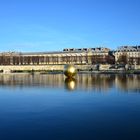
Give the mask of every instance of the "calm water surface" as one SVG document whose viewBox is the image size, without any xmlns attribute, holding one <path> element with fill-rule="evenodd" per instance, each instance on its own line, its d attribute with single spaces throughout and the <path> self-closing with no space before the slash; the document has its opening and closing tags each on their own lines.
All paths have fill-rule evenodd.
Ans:
<svg viewBox="0 0 140 140">
<path fill-rule="evenodd" d="M 84 74 L 78 75 L 73 79 L 66 79 L 63 75 L 59 74 L 55 75 L 44 75 L 13 74 L 9 75 L 0 75 L 0 140 L 70 140 L 118 140 L 123 139 L 140 140 L 140 75 L 98 75 Z"/>
</svg>

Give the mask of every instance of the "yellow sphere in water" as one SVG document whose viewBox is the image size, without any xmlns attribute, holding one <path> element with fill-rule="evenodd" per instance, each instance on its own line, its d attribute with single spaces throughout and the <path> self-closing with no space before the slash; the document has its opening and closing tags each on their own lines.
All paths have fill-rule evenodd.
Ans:
<svg viewBox="0 0 140 140">
<path fill-rule="evenodd" d="M 64 71 L 65 76 L 70 77 L 72 77 L 76 75 L 77 71 L 74 65 L 66 65 Z"/>
</svg>

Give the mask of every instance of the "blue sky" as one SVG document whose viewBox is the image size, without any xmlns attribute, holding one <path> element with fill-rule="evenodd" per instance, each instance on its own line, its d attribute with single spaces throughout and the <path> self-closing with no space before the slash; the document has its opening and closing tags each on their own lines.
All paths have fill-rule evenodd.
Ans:
<svg viewBox="0 0 140 140">
<path fill-rule="evenodd" d="M 0 51 L 56 51 L 61 50 L 64 48 L 73 48 L 92 47 L 105 46 L 110 48 L 115 49 L 119 46 L 124 45 L 140 45 L 140 1 L 138 0 L 1 0 L 0 3 Z"/>
</svg>

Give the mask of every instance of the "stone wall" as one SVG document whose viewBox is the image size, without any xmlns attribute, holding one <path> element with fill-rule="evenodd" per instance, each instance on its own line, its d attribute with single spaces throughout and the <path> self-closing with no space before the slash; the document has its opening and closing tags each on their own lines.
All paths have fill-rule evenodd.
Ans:
<svg viewBox="0 0 140 140">
<path fill-rule="evenodd" d="M 6 73 L 8 73 L 12 71 L 33 71 L 31 70 L 39 71 L 43 71 L 50 70 L 48 71 L 58 70 L 63 71 L 65 66 L 66 65 L 60 65 L 54 64 L 56 65 L 20 65 L 14 66 L 16 65 L 12 66 L 9 65 L 5 66 L 0 66 L 0 71 L 2 71 L 2 70 Z M 97 66 L 95 65 L 75 65 L 76 69 L 81 70 L 96 70 L 97 68 Z"/>
<path fill-rule="evenodd" d="M 64 65 L 25 65 L 27 66 L 23 65 L 25 66 L 21 65 L 22 66 L 18 65 L 16 66 L 0 66 L 0 70 L 2 70 L 6 72 L 15 71 L 27 71 L 34 70 L 38 71 L 51 70 L 63 70 L 64 69 Z"/>
<path fill-rule="evenodd" d="M 136 70 L 140 70 L 140 65 L 136 65 L 134 66 Z"/>
<path fill-rule="evenodd" d="M 12 66 L 8 65 L 6 66 L 0 66 L 0 71 L 4 70 L 3 71 L 4 73 L 8 73 L 12 71 L 33 71 L 31 70 L 39 71 L 43 71 L 50 70 L 48 71 L 52 70 L 51 71 L 55 70 L 62 71 L 64 70 L 64 66 L 66 65 L 22 65 Z M 109 69 L 111 65 L 75 65 L 75 67 L 79 70 L 88 71 L 92 70 L 90 71 L 95 70 L 109 70 Z M 140 65 L 136 65 L 135 68 L 136 70 L 140 70 Z"/>
</svg>

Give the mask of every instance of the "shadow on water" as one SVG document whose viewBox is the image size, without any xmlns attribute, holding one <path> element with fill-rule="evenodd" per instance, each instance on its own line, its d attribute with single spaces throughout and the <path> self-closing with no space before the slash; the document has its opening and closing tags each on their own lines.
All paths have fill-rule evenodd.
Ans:
<svg viewBox="0 0 140 140">
<path fill-rule="evenodd" d="M 0 75 L 0 86 L 17 87 L 34 87 L 32 86 L 39 87 L 49 87 L 64 88 L 68 90 L 75 90 L 79 89 L 86 90 L 95 90 L 106 91 L 113 87 L 126 91 L 132 90 L 135 91 L 140 92 L 140 75 L 124 75 L 120 74 L 116 75 L 110 74 L 78 74 L 75 78 L 68 79 L 67 77 L 65 80 L 65 76 L 62 74 L 51 74 L 41 75 L 37 74 L 33 75 L 27 74 L 8 74 L 6 75 Z"/>
</svg>

